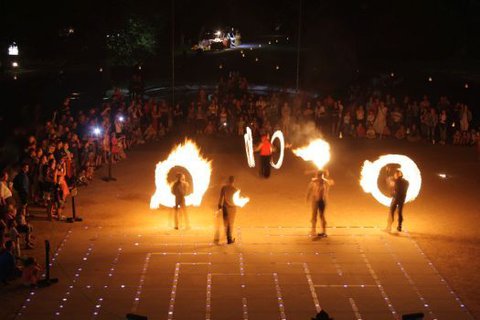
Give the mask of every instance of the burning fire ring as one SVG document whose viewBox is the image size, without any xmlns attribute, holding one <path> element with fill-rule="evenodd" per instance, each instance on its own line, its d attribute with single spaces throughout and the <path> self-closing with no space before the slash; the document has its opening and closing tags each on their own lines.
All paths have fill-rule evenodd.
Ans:
<svg viewBox="0 0 480 320">
<path fill-rule="evenodd" d="M 246 126 L 246 133 L 244 134 L 245 146 L 247 161 L 250 168 L 251 168 L 255 167 L 255 163 L 253 147 L 253 141 L 252 132 L 250 128 Z"/>
<path fill-rule="evenodd" d="M 393 198 L 385 196 L 379 189 L 377 181 L 380 172 L 383 167 L 389 164 L 397 164 L 399 165 L 405 179 L 409 182 L 409 186 L 406 197 L 406 202 L 411 202 L 417 197 L 420 191 L 422 179 L 420 171 L 415 162 L 408 157 L 403 155 L 390 154 L 379 157 L 375 162 L 365 161 L 361 173 L 361 177 L 360 184 L 366 193 L 371 193 L 376 200 L 385 206 L 390 206 L 391 200 Z"/>
<path fill-rule="evenodd" d="M 276 130 L 272 136 L 271 141 L 272 145 L 275 139 L 278 139 L 280 143 L 280 156 L 276 163 L 274 163 L 272 159 L 271 162 L 270 161 L 272 167 L 276 169 L 280 169 L 283 163 L 284 155 L 285 143 L 283 133 L 279 130 Z"/>
<path fill-rule="evenodd" d="M 156 165 L 155 174 L 155 180 L 156 190 L 150 201 L 150 208 L 153 209 L 159 208 L 160 205 L 167 207 L 174 207 L 175 203 L 175 197 L 171 192 L 171 184 L 169 184 L 167 179 L 169 171 L 176 166 L 181 167 L 188 171 L 192 178 L 193 186 L 193 192 L 185 197 L 186 206 L 200 206 L 203 196 L 207 190 L 210 182 L 211 174 L 211 162 L 201 156 L 200 151 L 196 144 L 192 141 L 187 139 L 184 144 L 176 146 L 165 161 L 161 161 Z"/>
</svg>

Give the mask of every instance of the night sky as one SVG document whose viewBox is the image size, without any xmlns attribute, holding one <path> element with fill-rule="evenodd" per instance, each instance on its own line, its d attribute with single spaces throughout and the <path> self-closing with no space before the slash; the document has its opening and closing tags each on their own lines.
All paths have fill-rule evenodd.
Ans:
<svg viewBox="0 0 480 320">
<path fill-rule="evenodd" d="M 353 45 L 360 59 L 441 59 L 455 57 L 480 58 L 480 1 L 474 0 L 442 1 L 429 0 L 421 1 L 412 0 L 400 1 L 331 1 L 303 0 L 303 46 L 315 44 L 315 34 L 321 33 L 326 23 L 333 26 L 330 31 L 333 37 L 343 37 Z M 140 17 L 154 25 L 158 33 L 160 51 L 170 42 L 171 14 L 171 1 L 90 1 L 78 0 L 57 2 L 29 1 L 9 1 L 3 0 L 0 5 L 0 38 L 3 46 L 10 41 L 17 41 L 30 56 L 40 56 L 46 58 L 61 51 L 63 43 L 59 36 L 62 29 L 74 26 L 76 33 L 69 41 L 78 44 L 79 49 L 94 55 L 103 44 L 105 34 L 119 28 L 131 16 Z M 299 2 L 283 0 L 271 1 L 240 1 L 236 0 L 212 1 L 175 0 L 176 43 L 183 37 L 187 41 L 196 41 L 201 31 L 227 25 L 238 27 L 246 38 L 261 34 L 282 33 L 297 36 Z"/>
</svg>

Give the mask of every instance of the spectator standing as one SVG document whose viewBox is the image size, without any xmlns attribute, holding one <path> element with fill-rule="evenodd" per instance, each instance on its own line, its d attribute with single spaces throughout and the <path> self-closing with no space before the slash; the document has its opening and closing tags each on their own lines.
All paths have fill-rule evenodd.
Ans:
<svg viewBox="0 0 480 320">
<path fill-rule="evenodd" d="M 460 117 L 459 115 L 460 123 L 460 127 L 462 132 L 468 131 L 470 126 L 470 123 L 472 119 L 472 115 L 467 105 L 462 105 L 460 109 Z"/>
<path fill-rule="evenodd" d="M 439 133 L 439 143 L 441 144 L 445 144 L 447 140 L 447 122 L 448 118 L 447 116 L 447 112 L 444 108 L 443 110 L 441 110 L 438 121 Z"/>
<path fill-rule="evenodd" d="M 378 136 L 379 134 L 380 139 L 383 137 L 387 123 L 386 123 L 388 108 L 383 104 L 385 103 L 381 102 L 377 112 L 377 113 L 373 126 Z"/>
<path fill-rule="evenodd" d="M 25 163 L 22 164 L 20 172 L 16 176 L 13 181 L 13 186 L 18 196 L 18 209 L 23 212 L 27 217 L 28 215 L 27 207 L 28 203 L 30 190 L 30 180 L 28 175 L 29 169 L 29 165 Z"/>
</svg>

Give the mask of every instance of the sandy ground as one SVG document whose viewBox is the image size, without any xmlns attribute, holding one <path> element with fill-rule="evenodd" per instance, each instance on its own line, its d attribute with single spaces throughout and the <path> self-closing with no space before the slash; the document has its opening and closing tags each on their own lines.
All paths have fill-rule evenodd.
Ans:
<svg viewBox="0 0 480 320">
<path fill-rule="evenodd" d="M 393 153 L 405 154 L 414 160 L 422 171 L 423 184 L 419 198 L 406 206 L 404 227 L 417 242 L 428 257 L 475 317 L 480 317 L 480 277 L 477 271 L 480 265 L 477 223 L 480 212 L 480 199 L 477 194 L 480 184 L 480 168 L 474 149 L 447 146 L 385 142 L 336 140 L 331 142 L 332 158 L 329 167 L 331 176 L 337 184 L 331 190 L 327 211 L 328 226 L 347 227 L 364 226 L 384 228 L 388 209 L 363 192 L 358 182 L 363 160 L 374 160 L 382 154 Z M 304 199 L 312 165 L 296 157 L 288 150 L 282 169 L 272 171 L 272 177 L 267 180 L 259 179 L 257 169 L 248 169 L 241 140 L 215 139 L 196 139 L 205 154 L 212 162 L 213 171 L 210 187 L 200 208 L 191 208 L 189 212 L 194 229 L 210 227 L 220 187 L 225 178 L 232 174 L 237 177 L 237 186 L 252 199 L 245 208 L 240 210 L 237 219 L 237 226 L 244 228 L 269 227 L 309 227 L 309 208 Z M 84 218 L 86 222 L 74 225 L 41 221 L 34 222 L 38 231 L 37 239 L 50 238 L 54 246 L 58 246 L 69 230 L 80 230 L 85 226 L 105 228 L 112 239 L 126 233 L 131 234 L 149 227 L 168 229 L 169 209 L 152 210 L 148 208 L 149 200 L 155 188 L 153 174 L 156 162 L 165 158 L 176 139 L 170 139 L 162 143 L 141 146 L 129 154 L 129 159 L 116 165 L 113 172 L 118 181 L 107 183 L 97 179 L 89 187 L 82 189 L 78 198 L 78 211 Z M 2 315 L 8 318 L 22 305 L 25 289 L 2 289 L 2 296 L 9 306 Z M 447 179 L 441 179 L 437 173 L 447 173 Z M 35 249 L 34 254 L 41 257 L 41 249 Z M 96 177 L 103 176 L 101 170 Z"/>
</svg>

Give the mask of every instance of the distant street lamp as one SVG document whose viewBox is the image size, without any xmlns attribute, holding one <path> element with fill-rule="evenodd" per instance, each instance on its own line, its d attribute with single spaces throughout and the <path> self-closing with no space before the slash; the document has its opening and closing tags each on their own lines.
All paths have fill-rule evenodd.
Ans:
<svg viewBox="0 0 480 320">
<path fill-rule="evenodd" d="M 17 44 L 14 42 L 9 46 L 8 51 L 8 55 L 11 56 L 18 56 L 19 54 L 19 52 Z"/>
</svg>

